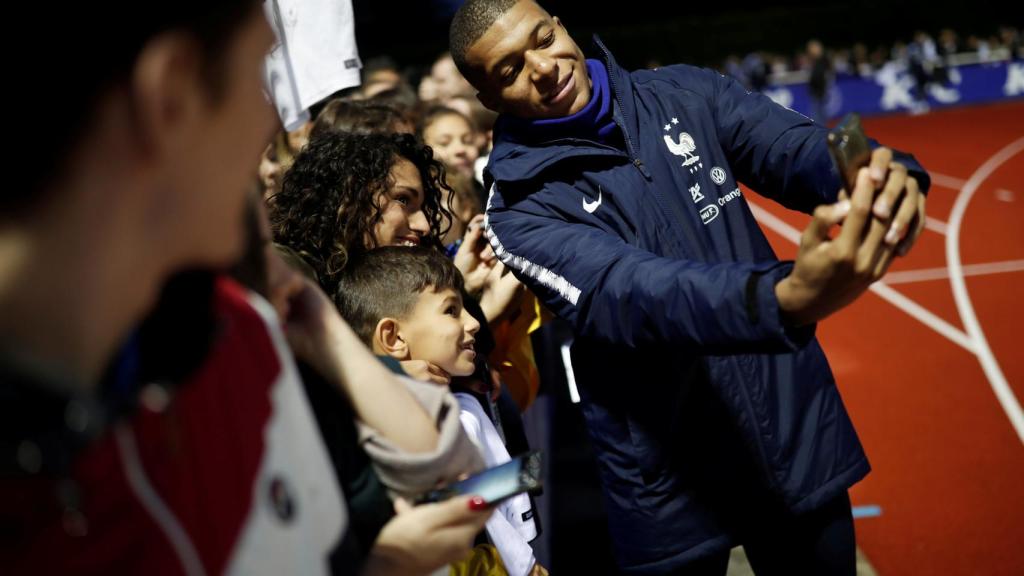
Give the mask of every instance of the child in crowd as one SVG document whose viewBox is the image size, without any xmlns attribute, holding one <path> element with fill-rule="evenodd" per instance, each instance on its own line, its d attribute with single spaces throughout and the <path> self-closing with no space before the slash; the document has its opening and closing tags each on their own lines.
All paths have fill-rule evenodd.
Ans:
<svg viewBox="0 0 1024 576">
<path fill-rule="evenodd" d="M 367 252 L 352 260 L 340 275 L 335 301 L 342 314 L 360 337 L 375 353 L 390 356 L 400 361 L 419 360 L 431 364 L 432 368 L 453 377 L 471 376 L 476 370 L 474 343 L 481 324 L 462 308 L 462 275 L 440 251 L 424 247 L 385 247 Z M 486 524 L 487 533 L 499 552 L 509 575 L 547 574 L 538 563 L 528 543 L 537 533 L 528 496 L 522 493 L 501 503 Z M 476 444 L 489 467 L 509 461 L 510 457 L 487 411 L 471 393 L 457 392 L 462 421 L 467 433 Z"/>
<path fill-rule="evenodd" d="M 472 177 L 474 173 L 475 163 L 479 156 L 480 136 L 472 120 L 464 114 L 451 108 L 439 106 L 426 110 L 420 122 L 419 132 L 424 143 L 431 147 L 436 158 L 445 164 L 449 171 L 456 172 Z"/>
</svg>

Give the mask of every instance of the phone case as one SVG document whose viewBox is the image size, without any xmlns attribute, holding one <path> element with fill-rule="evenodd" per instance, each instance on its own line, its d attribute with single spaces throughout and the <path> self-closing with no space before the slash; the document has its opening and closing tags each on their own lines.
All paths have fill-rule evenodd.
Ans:
<svg viewBox="0 0 1024 576">
<path fill-rule="evenodd" d="M 859 169 L 868 165 L 870 161 L 871 151 L 868 140 L 862 129 L 859 115 L 855 113 L 850 113 L 834 128 L 828 133 L 828 146 L 847 193 L 851 193 L 856 182 L 857 173 Z"/>
</svg>

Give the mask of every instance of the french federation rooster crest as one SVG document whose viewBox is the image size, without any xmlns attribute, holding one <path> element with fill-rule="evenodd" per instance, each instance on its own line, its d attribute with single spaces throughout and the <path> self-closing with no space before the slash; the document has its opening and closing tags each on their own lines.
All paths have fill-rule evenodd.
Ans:
<svg viewBox="0 0 1024 576">
<path fill-rule="evenodd" d="M 668 134 L 664 135 L 664 140 L 670 152 L 675 155 L 684 157 L 683 166 L 689 166 L 699 161 L 700 157 L 693 154 L 696 149 L 695 143 L 692 137 L 686 132 L 681 132 L 678 136 L 678 141 L 674 141 Z"/>
</svg>

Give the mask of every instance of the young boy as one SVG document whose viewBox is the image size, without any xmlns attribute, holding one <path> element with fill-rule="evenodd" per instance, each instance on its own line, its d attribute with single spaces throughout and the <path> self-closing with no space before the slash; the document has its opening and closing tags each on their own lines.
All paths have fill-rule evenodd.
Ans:
<svg viewBox="0 0 1024 576">
<path fill-rule="evenodd" d="M 350 262 L 340 278 L 335 301 L 342 314 L 359 336 L 375 353 L 389 356 L 400 361 L 416 360 L 428 362 L 431 369 L 452 377 L 470 376 L 476 369 L 475 336 L 481 325 L 463 307 L 461 295 L 463 280 L 455 266 L 439 250 L 423 247 L 392 247 L 375 249 Z M 498 549 L 509 575 L 547 574 L 536 561 L 528 542 L 537 536 L 536 527 L 531 515 L 529 498 L 524 494 L 509 499 L 500 505 L 486 524 L 488 534 Z M 469 393 L 458 392 L 462 421 L 468 435 L 477 445 L 489 467 L 509 461 L 509 456 L 494 425 L 477 399 Z"/>
</svg>

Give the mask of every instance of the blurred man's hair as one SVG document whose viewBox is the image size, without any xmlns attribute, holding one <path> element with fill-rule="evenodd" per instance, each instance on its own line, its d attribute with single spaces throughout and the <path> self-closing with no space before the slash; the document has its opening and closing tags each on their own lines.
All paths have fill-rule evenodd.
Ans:
<svg viewBox="0 0 1024 576">
<path fill-rule="evenodd" d="M 58 3 L 26 2 L 13 4 L 7 20 L 33 30 L 30 40 L 47 46 L 33 48 L 8 60 L 10 78 L 16 79 L 19 101 L 7 116 L 13 121 L 12 132 L 25 139 L 21 149 L 26 153 L 18 155 L 19 173 L 24 175 L 16 185 L 6 185 L 0 195 L 0 213 L 7 215 L 40 204 L 43 190 L 61 178 L 68 157 L 90 130 L 96 109 L 105 95 L 118 88 L 130 75 L 139 54 L 153 38 L 165 32 L 181 31 L 195 38 L 203 54 L 203 72 L 212 97 L 220 97 L 226 52 L 243 24 L 259 10 L 260 2 L 253 0 L 224 0 L 213 2 L 202 0 L 155 0 L 150 2 L 117 4 L 117 17 L 89 2 Z"/>
</svg>

